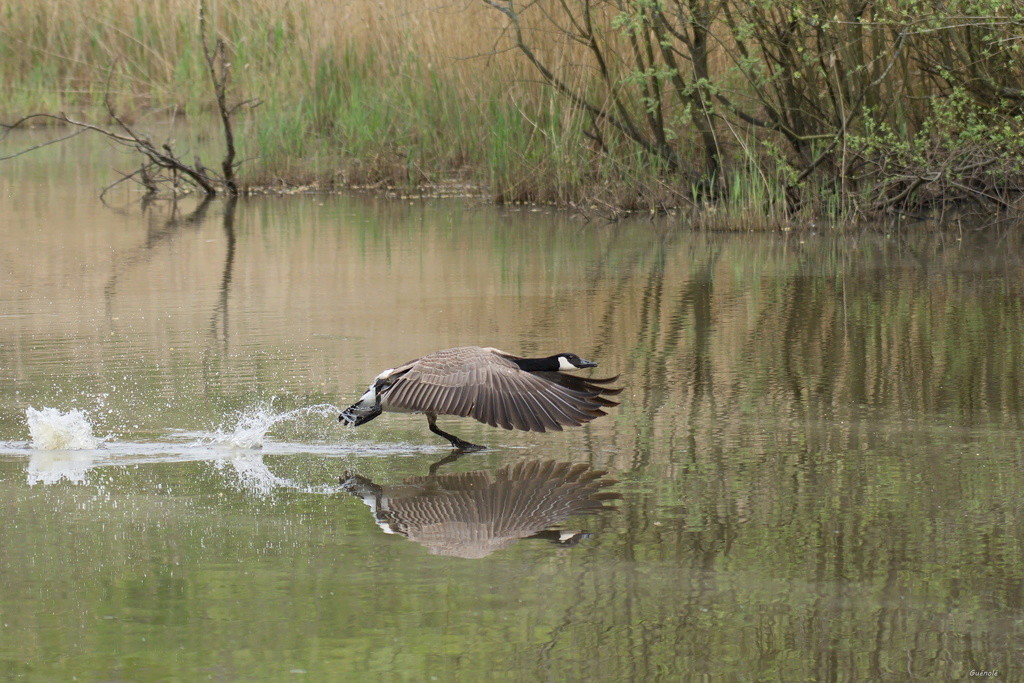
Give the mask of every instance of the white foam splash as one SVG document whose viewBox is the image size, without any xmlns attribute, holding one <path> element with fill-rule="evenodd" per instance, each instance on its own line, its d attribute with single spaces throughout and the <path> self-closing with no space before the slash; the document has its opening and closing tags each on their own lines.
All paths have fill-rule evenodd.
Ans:
<svg viewBox="0 0 1024 683">
<path fill-rule="evenodd" d="M 26 418 L 31 438 L 31 448 L 38 450 L 91 450 L 101 447 L 103 441 L 92 434 L 92 426 L 86 414 L 76 408 L 64 413 L 55 408 L 44 407 L 40 411 L 28 406 L 26 413 Z"/>
<path fill-rule="evenodd" d="M 281 413 L 275 412 L 272 400 L 246 409 L 240 413 L 233 427 L 229 430 L 220 429 L 214 434 L 213 443 L 241 449 L 258 449 L 263 447 L 266 436 L 270 429 L 283 422 L 295 421 L 309 415 L 325 415 L 339 412 L 339 407 L 329 404 L 320 404 L 304 407 Z"/>
</svg>

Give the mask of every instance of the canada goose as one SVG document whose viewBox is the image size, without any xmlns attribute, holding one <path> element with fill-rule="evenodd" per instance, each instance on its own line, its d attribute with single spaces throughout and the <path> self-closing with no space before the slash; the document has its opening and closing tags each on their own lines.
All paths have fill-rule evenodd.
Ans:
<svg viewBox="0 0 1024 683">
<path fill-rule="evenodd" d="M 609 508 L 604 502 L 621 498 L 621 494 L 603 490 L 616 483 L 604 470 L 596 470 L 585 464 L 550 461 L 526 461 L 507 465 L 495 471 L 478 471 L 407 478 L 402 484 L 381 486 L 357 474 L 347 472 L 339 479 L 343 490 L 361 499 L 371 510 L 377 523 L 385 533 L 402 535 L 425 546 L 431 554 L 471 558 L 482 558 L 523 538 L 543 538 L 562 546 L 571 546 L 588 535 L 584 530 L 556 527 L 572 515 L 595 513 Z"/>
<path fill-rule="evenodd" d="M 563 371 L 596 367 L 596 363 L 585 360 L 572 353 L 562 353 L 542 358 L 524 358 L 493 348 L 467 346 L 438 351 L 380 373 L 358 401 L 340 414 L 339 420 L 351 426 L 364 424 L 386 411 L 425 413 L 431 431 L 447 440 L 459 451 L 479 450 L 485 447 L 464 441 L 438 428 L 435 421 L 438 415 L 468 416 L 495 427 L 542 432 L 549 430 L 561 431 L 564 426 L 578 426 L 605 414 L 604 408 L 619 404 L 604 397 L 622 392 L 603 385 L 616 381 L 617 377 L 599 379 L 576 377 Z"/>
</svg>

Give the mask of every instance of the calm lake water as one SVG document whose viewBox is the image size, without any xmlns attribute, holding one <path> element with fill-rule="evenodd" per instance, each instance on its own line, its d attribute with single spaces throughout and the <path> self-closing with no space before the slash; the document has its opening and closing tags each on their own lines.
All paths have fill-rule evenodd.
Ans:
<svg viewBox="0 0 1024 683">
<path fill-rule="evenodd" d="M 694 233 L 653 222 L 584 223 L 550 211 L 499 209 L 470 202 L 303 196 L 141 206 L 137 196 L 115 191 L 106 207 L 96 194 L 133 162 L 95 145 L 54 148 L 0 166 L 0 677 L 29 679 L 590 680 L 939 680 L 997 671 L 999 681 L 1021 677 L 1024 627 L 1024 253 L 1020 238 L 914 234 L 848 237 Z M 586 427 L 550 434 L 508 432 L 458 418 L 440 418 L 441 427 L 490 448 L 428 472 L 450 450 L 419 415 L 388 415 L 355 430 L 335 421 L 378 371 L 433 350 L 465 344 L 491 345 L 529 356 L 571 351 L 599 362 L 598 375 L 621 374 L 622 406 Z M 522 524 L 516 510 L 542 488 L 559 510 Z M 568 482 L 570 472 L 608 471 L 588 492 Z M 337 479 L 354 472 L 364 488 L 345 491 Z"/>
</svg>

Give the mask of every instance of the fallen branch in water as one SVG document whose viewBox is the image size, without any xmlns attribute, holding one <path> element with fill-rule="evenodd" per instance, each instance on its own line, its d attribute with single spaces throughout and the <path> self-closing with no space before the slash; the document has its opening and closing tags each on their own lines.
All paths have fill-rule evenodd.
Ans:
<svg viewBox="0 0 1024 683">
<path fill-rule="evenodd" d="M 139 170 L 122 178 L 119 182 L 137 175 L 146 176 L 154 169 L 170 172 L 170 181 L 182 175 L 187 181 L 201 189 L 204 193 L 211 196 L 217 194 L 219 185 L 227 188 L 229 194 L 237 194 L 237 187 L 232 191 L 223 178 L 213 174 L 199 163 L 192 165 L 180 160 L 168 142 L 157 144 L 147 135 L 136 130 L 120 119 L 110 107 L 108 101 L 108 114 L 116 123 L 120 131 L 91 123 L 74 119 L 65 113 L 56 114 L 40 113 L 30 115 L 4 127 L 13 130 L 33 120 L 42 119 L 55 120 L 77 129 L 73 134 L 35 146 L 11 156 L 16 156 L 52 143 L 63 141 L 80 133 L 91 131 L 101 134 L 109 140 L 136 151 L 147 159 Z M 157 187 L 154 180 L 148 184 L 144 184 L 149 192 L 155 192 Z"/>
</svg>

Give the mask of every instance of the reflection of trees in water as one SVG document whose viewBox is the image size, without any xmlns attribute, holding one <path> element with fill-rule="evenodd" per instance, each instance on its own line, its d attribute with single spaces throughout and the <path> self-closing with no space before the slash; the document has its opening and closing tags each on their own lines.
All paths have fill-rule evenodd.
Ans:
<svg viewBox="0 0 1024 683">
<path fill-rule="evenodd" d="M 714 680 L 886 680 L 891 679 L 953 680 L 973 668 L 1013 670 L 1020 643 L 1011 618 L 978 624 L 972 615 L 958 610 L 951 615 L 949 598 L 935 596 L 932 601 L 908 600 L 903 591 L 900 560 L 896 557 L 880 568 L 880 580 L 868 586 L 852 586 L 847 582 L 818 583 L 797 577 L 762 574 L 739 558 L 732 572 L 706 571 L 687 562 L 626 562 L 579 574 L 574 586 L 553 598 L 563 612 L 542 646 L 519 655 L 514 670 L 535 671 L 540 681 L 545 671 L 557 670 L 564 680 L 647 680 L 682 679 L 702 672 Z"/>
<path fill-rule="evenodd" d="M 226 348 L 228 342 L 229 330 L 228 322 L 229 318 L 228 302 L 236 250 L 236 239 L 234 223 L 235 219 L 235 212 L 238 196 L 229 196 L 225 201 L 223 217 L 223 226 L 225 234 L 226 248 L 217 304 L 211 317 L 211 336 Z"/>
<path fill-rule="evenodd" d="M 779 358 L 778 377 L 774 377 L 772 403 L 797 418 L 818 410 L 821 418 L 843 417 L 849 406 L 861 405 L 886 410 L 896 417 L 941 412 L 966 425 L 986 419 L 986 413 L 1019 415 L 1021 404 L 1021 341 L 1024 328 L 1021 312 L 1021 281 L 1009 282 L 998 274 L 959 271 L 946 265 L 934 269 L 930 263 L 904 260 L 875 268 L 853 266 L 826 278 L 800 265 L 785 281 L 779 282 L 764 305 L 750 336 L 748 348 L 768 368 L 767 358 Z"/>
<path fill-rule="evenodd" d="M 595 584 L 582 584 L 547 648 L 552 666 L 565 649 L 631 653 L 628 663 L 600 656 L 566 677 L 609 675 L 638 679 L 653 677 L 680 659 L 722 673 L 722 657 L 735 652 L 738 678 L 785 670 L 797 678 L 884 677 L 900 671 L 931 679 L 961 675 L 964 661 L 978 668 L 1008 668 L 1021 638 L 998 625 L 1024 604 L 1024 536 L 1021 521 L 1021 476 L 992 478 L 971 459 L 983 452 L 1002 473 L 1015 472 L 1024 389 L 1024 268 L 1014 255 L 1020 248 L 863 238 L 861 243 L 763 238 L 760 248 L 729 236 L 689 236 L 651 240 L 626 269 L 601 266 L 604 286 L 595 286 L 581 305 L 599 310 L 597 339 L 631 354 L 623 373 L 627 397 L 605 461 L 651 481 L 622 507 L 619 555 L 662 568 L 662 576 L 613 567 Z M 643 604 L 620 628 L 576 629 L 589 614 L 626 613 Z M 734 618 L 737 612 L 752 615 L 748 624 Z"/>
<path fill-rule="evenodd" d="M 199 230 L 207 223 L 210 208 L 215 204 L 213 197 L 205 196 L 191 211 L 183 212 L 177 200 L 170 201 L 147 199 L 143 201 L 142 207 L 148 218 L 146 238 L 143 244 L 118 256 L 114 261 L 111 275 L 104 288 L 104 297 L 108 320 L 113 319 L 113 308 L 122 278 L 129 272 L 148 263 L 161 247 L 180 237 L 185 229 Z M 208 391 L 214 382 L 216 373 L 215 367 L 227 351 L 230 336 L 229 319 L 229 302 L 236 252 L 235 220 L 238 197 L 230 196 L 223 200 L 221 219 L 225 241 L 225 253 L 219 282 L 217 299 L 210 317 L 209 329 L 210 335 L 203 359 L 204 385 Z M 166 207 L 167 211 L 161 212 L 156 209 Z"/>
<path fill-rule="evenodd" d="M 147 219 L 147 228 L 145 240 L 141 245 L 117 255 L 112 264 L 112 273 L 104 287 L 104 296 L 108 320 L 112 315 L 112 308 L 122 277 L 133 269 L 150 261 L 159 247 L 180 236 L 184 229 L 199 230 L 206 220 L 208 211 L 214 201 L 208 196 L 202 199 L 194 209 L 183 213 L 177 200 L 166 201 L 144 198 L 141 207 Z M 167 211 L 161 212 L 156 209 L 166 207 Z"/>
<path fill-rule="evenodd" d="M 152 259 L 158 248 L 180 236 L 184 228 L 199 230 L 207 220 L 209 210 L 214 202 L 212 197 L 204 196 L 195 208 L 187 212 L 182 212 L 176 200 L 158 203 L 169 207 L 169 214 L 163 215 L 152 210 L 157 200 L 147 199 L 142 203 L 149 220 L 145 243 L 117 257 L 112 268 L 112 273 L 104 288 L 108 320 L 112 317 L 113 304 L 116 297 L 121 278 L 128 272 Z M 226 247 L 217 301 L 210 319 L 210 331 L 212 339 L 223 347 L 227 346 L 229 333 L 228 320 L 228 304 L 236 249 L 235 218 L 238 196 L 230 196 L 223 201 L 222 223 L 225 235 Z"/>
<path fill-rule="evenodd" d="M 646 459 L 643 443 L 655 437 L 692 445 L 700 433 L 738 437 L 761 417 L 799 422 L 855 420 L 873 412 L 891 420 L 938 412 L 966 426 L 993 416 L 1020 416 L 1024 407 L 1024 269 L 1003 250 L 982 251 L 919 242 L 915 251 L 892 241 L 865 238 L 859 248 L 823 239 L 809 244 L 766 238 L 752 248 L 750 239 L 718 235 L 701 236 L 670 234 L 638 246 L 629 258 L 617 253 L 617 267 L 594 266 L 596 282 L 579 305 L 597 311 L 595 343 L 631 354 L 624 374 L 634 393 L 629 411 L 637 418 L 638 465 Z"/>
</svg>

